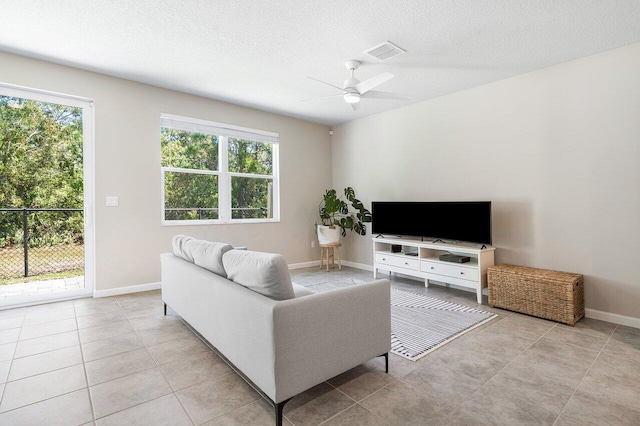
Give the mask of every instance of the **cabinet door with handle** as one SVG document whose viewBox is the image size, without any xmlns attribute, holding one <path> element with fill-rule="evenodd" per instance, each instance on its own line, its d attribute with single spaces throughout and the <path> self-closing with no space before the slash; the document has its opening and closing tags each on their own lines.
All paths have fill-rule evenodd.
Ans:
<svg viewBox="0 0 640 426">
<path fill-rule="evenodd" d="M 420 270 L 420 265 L 419 260 L 405 255 L 389 255 L 385 254 L 377 253 L 375 257 L 375 262 L 379 264 L 394 266 L 413 270 L 418 271 Z"/>
</svg>

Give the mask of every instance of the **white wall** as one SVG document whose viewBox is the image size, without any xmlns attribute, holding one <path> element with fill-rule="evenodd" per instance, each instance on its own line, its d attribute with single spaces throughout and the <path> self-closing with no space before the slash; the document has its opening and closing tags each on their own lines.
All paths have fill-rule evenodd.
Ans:
<svg viewBox="0 0 640 426">
<path fill-rule="evenodd" d="M 96 289 L 101 290 L 160 281 L 159 254 L 170 250 L 172 236 L 181 233 L 201 238 L 247 246 L 254 250 L 282 253 L 290 264 L 317 260 L 317 249 L 311 249 L 310 243 L 315 237 L 314 228 L 318 203 L 323 192 L 331 183 L 331 145 L 327 127 L 299 120 L 72 68 L 0 52 L 0 82 L 91 98 L 95 100 L 96 208 Z M 176 114 L 280 133 L 281 223 L 167 227 L 160 226 L 161 211 L 160 140 L 159 118 L 161 112 Z M 119 208 L 104 207 L 107 194 L 119 196 Z"/>
<path fill-rule="evenodd" d="M 585 274 L 587 308 L 633 317 L 640 318 L 640 132 L 640 43 L 629 46 L 344 124 L 334 127 L 333 146 L 333 187 L 353 186 L 358 196 L 367 204 L 375 200 L 441 201 L 446 200 L 489 200 L 493 202 L 493 239 L 498 263 L 510 263 Z M 371 238 L 348 238 L 343 257 L 354 262 L 372 265 Z"/>
</svg>

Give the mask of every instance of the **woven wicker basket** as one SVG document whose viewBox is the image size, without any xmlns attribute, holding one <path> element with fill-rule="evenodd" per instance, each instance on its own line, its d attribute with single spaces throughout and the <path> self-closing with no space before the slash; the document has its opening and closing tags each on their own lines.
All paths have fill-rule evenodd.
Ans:
<svg viewBox="0 0 640 426">
<path fill-rule="evenodd" d="M 488 268 L 488 297 L 490 306 L 497 307 L 564 323 L 571 326 L 584 316 L 585 309 L 584 300 L 584 282 L 583 275 L 511 265 L 496 265 Z"/>
</svg>

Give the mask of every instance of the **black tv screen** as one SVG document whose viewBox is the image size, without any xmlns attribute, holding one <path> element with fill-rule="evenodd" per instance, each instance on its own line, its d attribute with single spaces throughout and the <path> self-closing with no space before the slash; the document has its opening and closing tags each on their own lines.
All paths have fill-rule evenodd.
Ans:
<svg viewBox="0 0 640 426">
<path fill-rule="evenodd" d="M 376 234 L 423 237 L 437 239 L 461 241 L 485 244 L 491 244 L 492 240 L 491 231 L 491 202 L 486 201 L 480 202 L 385 202 L 372 202 L 372 233 Z"/>
</svg>

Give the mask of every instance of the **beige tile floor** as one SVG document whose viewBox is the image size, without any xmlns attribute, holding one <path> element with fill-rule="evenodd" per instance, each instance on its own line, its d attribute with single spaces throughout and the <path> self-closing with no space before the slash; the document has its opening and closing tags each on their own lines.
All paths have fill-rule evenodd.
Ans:
<svg viewBox="0 0 640 426">
<path fill-rule="evenodd" d="M 640 425 L 640 330 L 594 320 L 582 320 L 575 328 L 483 306 L 500 316 L 414 363 L 391 355 L 389 375 L 384 373 L 382 358 L 374 359 L 297 396 L 285 406 L 286 425 L 420 425 L 424 424 L 461 425 Z M 0 312 L 0 425 L 194 425 L 273 425 L 271 406 L 183 324 L 177 315 L 163 316 L 160 291 L 98 299 L 82 299 Z M 393 285 L 475 307 L 475 294 L 436 286 L 426 289 L 416 282 L 393 277 Z M 292 271 L 294 282 L 318 282 L 349 277 L 369 279 L 372 274 L 349 268 L 328 273 L 314 268 Z"/>
</svg>

